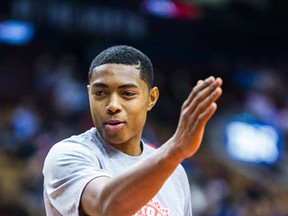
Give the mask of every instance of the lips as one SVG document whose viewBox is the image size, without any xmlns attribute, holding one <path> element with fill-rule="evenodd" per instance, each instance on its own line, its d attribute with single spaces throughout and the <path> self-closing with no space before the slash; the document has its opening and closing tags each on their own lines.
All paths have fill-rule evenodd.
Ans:
<svg viewBox="0 0 288 216">
<path fill-rule="evenodd" d="M 109 121 L 105 123 L 105 127 L 108 131 L 112 132 L 116 132 L 122 129 L 125 123 L 125 122 L 118 120 L 109 120 Z"/>
</svg>

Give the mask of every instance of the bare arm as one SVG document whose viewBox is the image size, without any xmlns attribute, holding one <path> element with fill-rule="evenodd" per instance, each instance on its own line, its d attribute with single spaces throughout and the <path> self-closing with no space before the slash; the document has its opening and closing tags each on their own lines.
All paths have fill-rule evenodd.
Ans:
<svg viewBox="0 0 288 216">
<path fill-rule="evenodd" d="M 201 144 L 205 127 L 207 122 L 215 112 L 217 107 L 215 101 L 219 98 L 222 93 L 221 85 L 223 81 L 219 78 L 210 77 L 203 81 L 198 81 L 197 85 L 194 87 L 189 96 L 182 106 L 179 122 L 175 134 L 163 145 L 159 148 L 148 158 L 131 167 L 121 174 L 114 178 L 100 177 L 95 179 L 88 183 L 83 192 L 81 199 L 81 207 L 87 215 L 103 216 L 118 215 L 120 211 L 123 216 L 130 216 L 134 214 L 143 206 L 156 195 L 166 180 L 183 160 L 195 154 Z"/>
</svg>

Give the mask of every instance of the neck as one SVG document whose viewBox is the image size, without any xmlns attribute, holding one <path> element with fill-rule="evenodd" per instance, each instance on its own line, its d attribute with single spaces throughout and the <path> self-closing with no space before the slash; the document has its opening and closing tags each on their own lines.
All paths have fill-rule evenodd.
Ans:
<svg viewBox="0 0 288 216">
<path fill-rule="evenodd" d="M 118 144 L 109 144 L 111 145 L 118 150 L 128 155 L 133 156 L 140 156 L 143 150 L 143 143 L 140 141 L 139 145 L 129 145 L 128 143 Z"/>
</svg>

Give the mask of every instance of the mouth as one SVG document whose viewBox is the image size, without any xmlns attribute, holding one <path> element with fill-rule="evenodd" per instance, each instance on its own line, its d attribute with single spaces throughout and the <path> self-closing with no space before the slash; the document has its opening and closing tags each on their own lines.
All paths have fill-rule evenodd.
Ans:
<svg viewBox="0 0 288 216">
<path fill-rule="evenodd" d="M 109 121 L 104 124 L 106 129 L 111 132 L 116 132 L 122 129 L 125 123 L 125 122 L 118 120 L 111 120 Z"/>
</svg>

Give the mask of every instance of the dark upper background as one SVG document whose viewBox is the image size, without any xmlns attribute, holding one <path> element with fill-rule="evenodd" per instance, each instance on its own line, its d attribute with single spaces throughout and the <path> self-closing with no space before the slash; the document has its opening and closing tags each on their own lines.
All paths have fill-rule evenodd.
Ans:
<svg viewBox="0 0 288 216">
<path fill-rule="evenodd" d="M 190 70 L 191 75 L 196 79 L 212 74 L 206 61 L 220 61 L 224 59 L 233 67 L 236 62 L 244 58 L 250 61 L 263 62 L 268 61 L 274 63 L 285 62 L 288 48 L 287 36 L 288 32 L 287 24 L 288 18 L 286 11 L 288 7 L 288 3 L 283 0 L 244 1 L 230 0 L 213 1 L 203 0 L 179 1 L 188 5 L 186 10 L 182 8 L 182 17 L 165 17 L 153 16 L 140 8 L 144 1 L 55 1 L 34 1 L 30 0 L 22 1 L 2 1 L 0 11 L 0 21 L 12 19 L 27 21 L 33 24 L 36 30 L 34 39 L 26 46 L 12 46 L 0 44 L 1 62 L 14 61 L 15 63 L 30 64 L 25 58 L 35 57 L 44 52 L 50 52 L 55 54 L 72 52 L 77 58 L 81 70 L 78 74 L 82 79 L 86 79 L 86 72 L 91 60 L 97 52 L 110 45 L 117 44 L 130 44 L 140 49 L 150 57 L 156 68 L 160 68 L 171 73 L 170 68 L 188 68 L 200 65 L 207 68 L 201 71 Z M 229 72 L 223 71 L 213 71 L 213 75 L 221 75 L 226 80 L 230 78 Z M 1 100 L 7 98 L 7 90 L 5 94 L 1 93 Z M 26 68 L 14 72 L 23 74 Z M 32 72 L 31 70 L 24 73 L 29 77 Z"/>
</svg>

